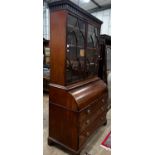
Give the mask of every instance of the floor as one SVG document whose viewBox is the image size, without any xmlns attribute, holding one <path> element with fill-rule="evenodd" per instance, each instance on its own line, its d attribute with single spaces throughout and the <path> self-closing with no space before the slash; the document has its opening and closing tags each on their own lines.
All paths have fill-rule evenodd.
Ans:
<svg viewBox="0 0 155 155">
<path fill-rule="evenodd" d="M 111 128 L 111 109 L 107 114 L 107 125 L 105 126 L 100 127 L 91 137 L 90 139 L 81 153 L 81 155 L 85 155 L 87 152 L 90 155 L 111 155 L 111 152 L 104 149 L 100 146 L 101 143 L 108 132 Z M 44 132 L 43 135 L 43 155 L 69 155 L 69 154 L 65 152 L 61 149 L 57 147 L 53 146 L 48 146 L 47 142 L 48 132 L 48 94 L 44 94 L 43 99 L 43 132 Z"/>
</svg>

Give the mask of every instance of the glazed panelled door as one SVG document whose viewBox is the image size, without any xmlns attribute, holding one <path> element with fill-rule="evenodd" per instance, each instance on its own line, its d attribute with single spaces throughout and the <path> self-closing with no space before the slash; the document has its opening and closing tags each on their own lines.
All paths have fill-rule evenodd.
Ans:
<svg viewBox="0 0 155 155">
<path fill-rule="evenodd" d="M 85 45 L 86 41 L 85 30 L 86 26 L 84 22 L 79 19 L 78 18 L 71 15 L 68 15 L 67 32 L 67 52 L 66 65 L 67 63 L 66 72 L 66 83 L 69 84 L 77 82 L 83 80 L 85 77 Z"/>
</svg>

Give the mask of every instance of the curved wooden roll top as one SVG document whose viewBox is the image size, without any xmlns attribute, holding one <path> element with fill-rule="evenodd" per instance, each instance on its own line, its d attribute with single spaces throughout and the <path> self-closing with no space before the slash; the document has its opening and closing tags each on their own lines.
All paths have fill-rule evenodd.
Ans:
<svg viewBox="0 0 155 155">
<path fill-rule="evenodd" d="M 87 85 L 73 90 L 69 92 L 74 98 L 75 100 L 79 111 L 81 111 L 81 110 L 89 105 L 94 102 L 103 95 L 106 91 L 106 86 L 103 81 L 99 80 L 97 81 L 96 81 Z"/>
<path fill-rule="evenodd" d="M 61 107 L 71 111 L 77 112 L 82 110 L 92 103 L 99 99 L 100 98 L 105 94 L 107 93 L 107 88 L 104 82 L 98 78 L 97 78 L 93 81 L 88 82 L 85 84 L 83 84 L 76 87 L 73 87 L 71 88 L 58 85 L 50 84 L 50 101 L 53 101 L 49 104 L 54 104 Z"/>
</svg>

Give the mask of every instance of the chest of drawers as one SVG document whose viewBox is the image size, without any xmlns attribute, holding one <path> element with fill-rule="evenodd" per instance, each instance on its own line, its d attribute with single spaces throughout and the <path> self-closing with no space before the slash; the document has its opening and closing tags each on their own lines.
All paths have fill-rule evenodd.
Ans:
<svg viewBox="0 0 155 155">
<path fill-rule="evenodd" d="M 60 87 L 57 85 L 50 85 L 50 94 L 51 98 L 49 104 L 49 137 L 48 139 L 49 143 L 54 142 L 62 146 L 74 154 L 80 154 L 80 152 L 93 132 L 100 126 L 106 123 L 107 104 L 107 100 L 108 96 L 107 93 L 107 89 L 104 83 L 100 79 L 96 78 L 94 80 L 90 80 L 85 84 L 82 83 L 81 85 L 74 87 Z"/>
</svg>

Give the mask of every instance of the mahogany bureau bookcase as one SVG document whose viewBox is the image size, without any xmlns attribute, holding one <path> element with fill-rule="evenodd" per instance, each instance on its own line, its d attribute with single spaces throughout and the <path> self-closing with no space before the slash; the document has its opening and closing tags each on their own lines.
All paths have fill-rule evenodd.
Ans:
<svg viewBox="0 0 155 155">
<path fill-rule="evenodd" d="M 102 22 L 90 14 L 73 3 L 67 0 L 57 1 L 49 3 L 50 13 L 50 35 L 51 43 L 50 47 L 51 55 L 50 61 L 51 65 L 50 79 L 49 90 L 49 127 L 48 144 L 51 145 L 56 143 L 67 150 L 73 154 L 79 155 L 82 149 L 86 143 L 93 132 L 100 126 L 106 123 L 107 103 L 107 89 L 106 84 L 98 77 L 98 67 L 100 56 L 99 41 L 100 29 Z"/>
</svg>

